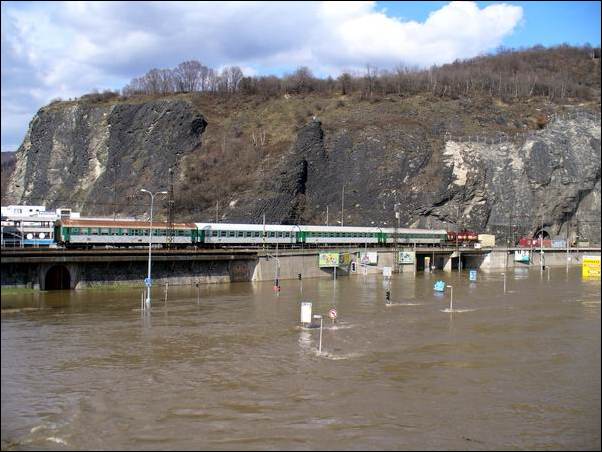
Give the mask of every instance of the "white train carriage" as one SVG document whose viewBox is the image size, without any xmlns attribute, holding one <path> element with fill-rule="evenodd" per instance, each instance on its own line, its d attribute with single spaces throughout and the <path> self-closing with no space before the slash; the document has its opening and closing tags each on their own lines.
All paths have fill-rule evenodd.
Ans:
<svg viewBox="0 0 602 452">
<path fill-rule="evenodd" d="M 430 245 L 439 245 L 444 244 L 447 239 L 447 230 L 416 229 L 414 228 L 381 228 L 385 238 L 385 243 L 388 245 L 400 244 L 398 245 L 411 245 L 415 244 Z"/>
<path fill-rule="evenodd" d="M 300 231 L 299 226 L 283 225 L 243 224 L 219 223 L 195 223 L 199 239 L 203 244 L 218 245 L 254 245 L 256 246 L 264 244 L 268 245 L 273 244 L 291 245 L 297 243 L 297 235 Z"/>
<path fill-rule="evenodd" d="M 55 228 L 55 236 L 58 243 L 67 246 L 75 247 L 82 246 L 86 247 L 99 246 L 149 246 L 149 222 L 132 220 L 114 220 L 82 219 L 65 219 L 57 221 Z M 193 223 L 173 223 L 173 233 L 171 237 L 168 224 L 164 222 L 153 222 L 152 229 L 152 245 L 165 245 L 169 243 L 174 246 L 187 246 L 192 245 L 196 237 L 196 229 Z"/>
<path fill-rule="evenodd" d="M 375 227 L 317 226 L 309 226 L 301 225 L 301 242 L 308 244 L 324 245 L 331 244 L 379 244 L 382 237 L 381 228 Z"/>
</svg>

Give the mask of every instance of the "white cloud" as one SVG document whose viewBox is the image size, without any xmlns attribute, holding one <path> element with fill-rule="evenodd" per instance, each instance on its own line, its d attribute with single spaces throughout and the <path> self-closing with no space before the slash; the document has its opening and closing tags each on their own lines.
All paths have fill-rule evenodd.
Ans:
<svg viewBox="0 0 602 452">
<path fill-rule="evenodd" d="M 56 97 L 75 97 L 95 89 L 118 88 L 153 67 L 173 67 L 183 60 L 196 59 L 215 68 L 237 64 L 249 74 L 291 70 L 300 65 L 307 65 L 317 73 L 337 75 L 342 69 L 362 68 L 367 62 L 384 69 L 401 63 L 423 66 L 450 62 L 458 58 L 469 58 L 498 47 L 522 19 L 522 8 L 505 4 L 494 4 L 481 9 L 473 2 L 453 2 L 432 13 L 424 22 L 404 21 L 388 15 L 373 2 L 91 2 L 66 2 L 2 3 L 2 143 L 11 145 L 22 139 L 27 125 L 16 126 L 16 117 L 4 120 L 5 114 L 15 114 L 8 105 L 27 105 L 31 117 L 39 107 Z"/>
</svg>

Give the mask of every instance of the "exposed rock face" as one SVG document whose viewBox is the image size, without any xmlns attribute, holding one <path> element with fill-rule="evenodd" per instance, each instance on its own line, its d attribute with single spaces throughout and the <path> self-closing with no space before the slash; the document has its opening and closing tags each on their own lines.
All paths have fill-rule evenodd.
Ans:
<svg viewBox="0 0 602 452">
<path fill-rule="evenodd" d="M 460 206 L 462 221 L 467 227 L 479 230 L 487 230 L 501 237 L 511 238 L 534 233 L 542 229 L 551 237 L 557 236 L 566 237 L 567 233 L 573 240 L 577 235 L 600 244 L 600 120 L 590 116 L 583 116 L 578 119 L 553 121 L 545 130 L 536 132 L 519 144 L 512 143 L 492 144 L 470 144 L 447 142 L 444 155 L 449 157 L 446 165 L 453 168 L 449 187 L 454 193 L 450 203 Z M 455 218 L 449 211 L 450 202 L 431 212 L 439 218 Z"/>
<path fill-rule="evenodd" d="M 267 222 L 325 224 L 327 207 L 329 224 L 392 226 L 396 225 L 395 210 L 400 212 L 400 226 L 451 228 L 459 227 L 497 234 L 499 243 L 537 233 L 542 227 L 549 236 L 568 236 L 600 244 L 600 116 L 585 115 L 551 121 L 546 128 L 514 140 L 491 140 L 487 143 L 464 142 L 445 137 L 444 131 L 460 128 L 444 118 L 427 125 L 417 120 L 391 116 L 391 122 L 373 125 L 360 109 L 337 116 L 332 112 L 328 124 L 315 119 L 298 129 L 293 145 L 283 150 L 261 170 L 257 169 L 250 185 L 221 199 L 223 221 L 260 223 L 264 214 Z M 118 103 L 111 106 L 89 106 L 77 104 L 58 109 L 42 109 L 33 120 L 26 138 L 18 152 L 16 168 L 9 183 L 9 194 L 14 202 L 71 206 L 88 214 L 105 215 L 111 213 L 114 192 L 125 214 L 145 212 L 147 200 L 127 203 L 142 187 L 153 190 L 166 189 L 168 171 L 181 157 L 196 158 L 205 152 L 200 142 L 208 122 L 197 108 L 184 100 L 165 99 L 141 104 Z M 190 218 L 176 217 L 180 220 L 212 221 L 216 199 L 206 192 L 207 202 Z M 228 168 L 220 168 L 224 177 L 229 177 Z M 176 180 L 184 175 L 176 168 Z"/>
<path fill-rule="evenodd" d="M 268 221 L 292 223 L 326 223 L 326 205 L 330 207 L 329 224 L 341 224 L 342 189 L 345 184 L 344 224 L 395 226 L 394 205 L 399 205 L 400 225 L 416 227 L 459 227 L 497 234 L 499 242 L 538 233 L 542 228 L 549 237 L 570 237 L 600 243 L 600 120 L 588 115 L 578 119 L 554 121 L 546 129 L 532 133 L 524 140 L 482 144 L 446 141 L 442 150 L 432 148 L 425 135 L 417 131 L 392 130 L 380 135 L 357 137 L 345 130 L 326 141 L 320 122 L 314 121 L 301 129 L 296 143 L 280 164 L 279 178 L 272 184 L 266 199 L 248 198 L 237 212 L 230 217 L 234 221 L 255 221 L 264 212 Z"/>
<path fill-rule="evenodd" d="M 201 144 L 201 137 L 206 125 L 205 119 L 188 102 L 167 99 L 137 104 L 115 104 L 108 106 L 97 106 L 78 103 L 62 108 L 46 108 L 39 111 L 32 121 L 24 141 L 17 152 L 17 165 L 9 183 L 7 197 L 9 201 L 21 203 L 46 204 L 51 207 L 66 206 L 97 214 L 111 213 L 113 202 L 123 203 L 126 198 L 133 200 L 133 196 L 142 188 L 156 190 L 165 186 L 169 170 L 179 155 L 191 152 Z"/>
</svg>

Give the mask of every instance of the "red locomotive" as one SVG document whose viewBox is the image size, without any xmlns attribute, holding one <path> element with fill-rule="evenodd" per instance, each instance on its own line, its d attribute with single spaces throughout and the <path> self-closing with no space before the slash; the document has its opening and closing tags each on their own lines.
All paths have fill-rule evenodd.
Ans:
<svg viewBox="0 0 602 452">
<path fill-rule="evenodd" d="M 542 247 L 544 248 L 548 248 L 552 246 L 552 240 L 539 238 L 535 239 L 524 237 L 519 240 L 519 247 L 524 248 L 538 248 Z"/>
<path fill-rule="evenodd" d="M 478 235 L 475 231 L 463 230 L 458 232 L 452 231 L 447 231 L 447 239 L 448 243 L 453 245 L 457 244 L 463 246 L 474 246 L 478 241 Z"/>
</svg>

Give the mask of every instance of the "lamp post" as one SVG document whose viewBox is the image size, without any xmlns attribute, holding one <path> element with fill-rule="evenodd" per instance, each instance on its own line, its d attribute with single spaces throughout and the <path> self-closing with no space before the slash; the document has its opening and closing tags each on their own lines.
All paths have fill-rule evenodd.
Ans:
<svg viewBox="0 0 602 452">
<path fill-rule="evenodd" d="M 147 295 L 146 302 L 147 306 L 150 306 L 151 300 L 151 287 L 152 283 L 151 278 L 151 259 L 152 237 L 152 226 L 153 210 L 154 196 L 161 194 L 167 194 L 167 191 L 162 191 L 153 193 L 145 189 L 141 189 L 141 193 L 142 192 L 148 193 L 151 197 L 150 219 L 149 232 L 149 246 L 148 269 L 148 273 L 146 282 L 147 288 Z"/>
</svg>

